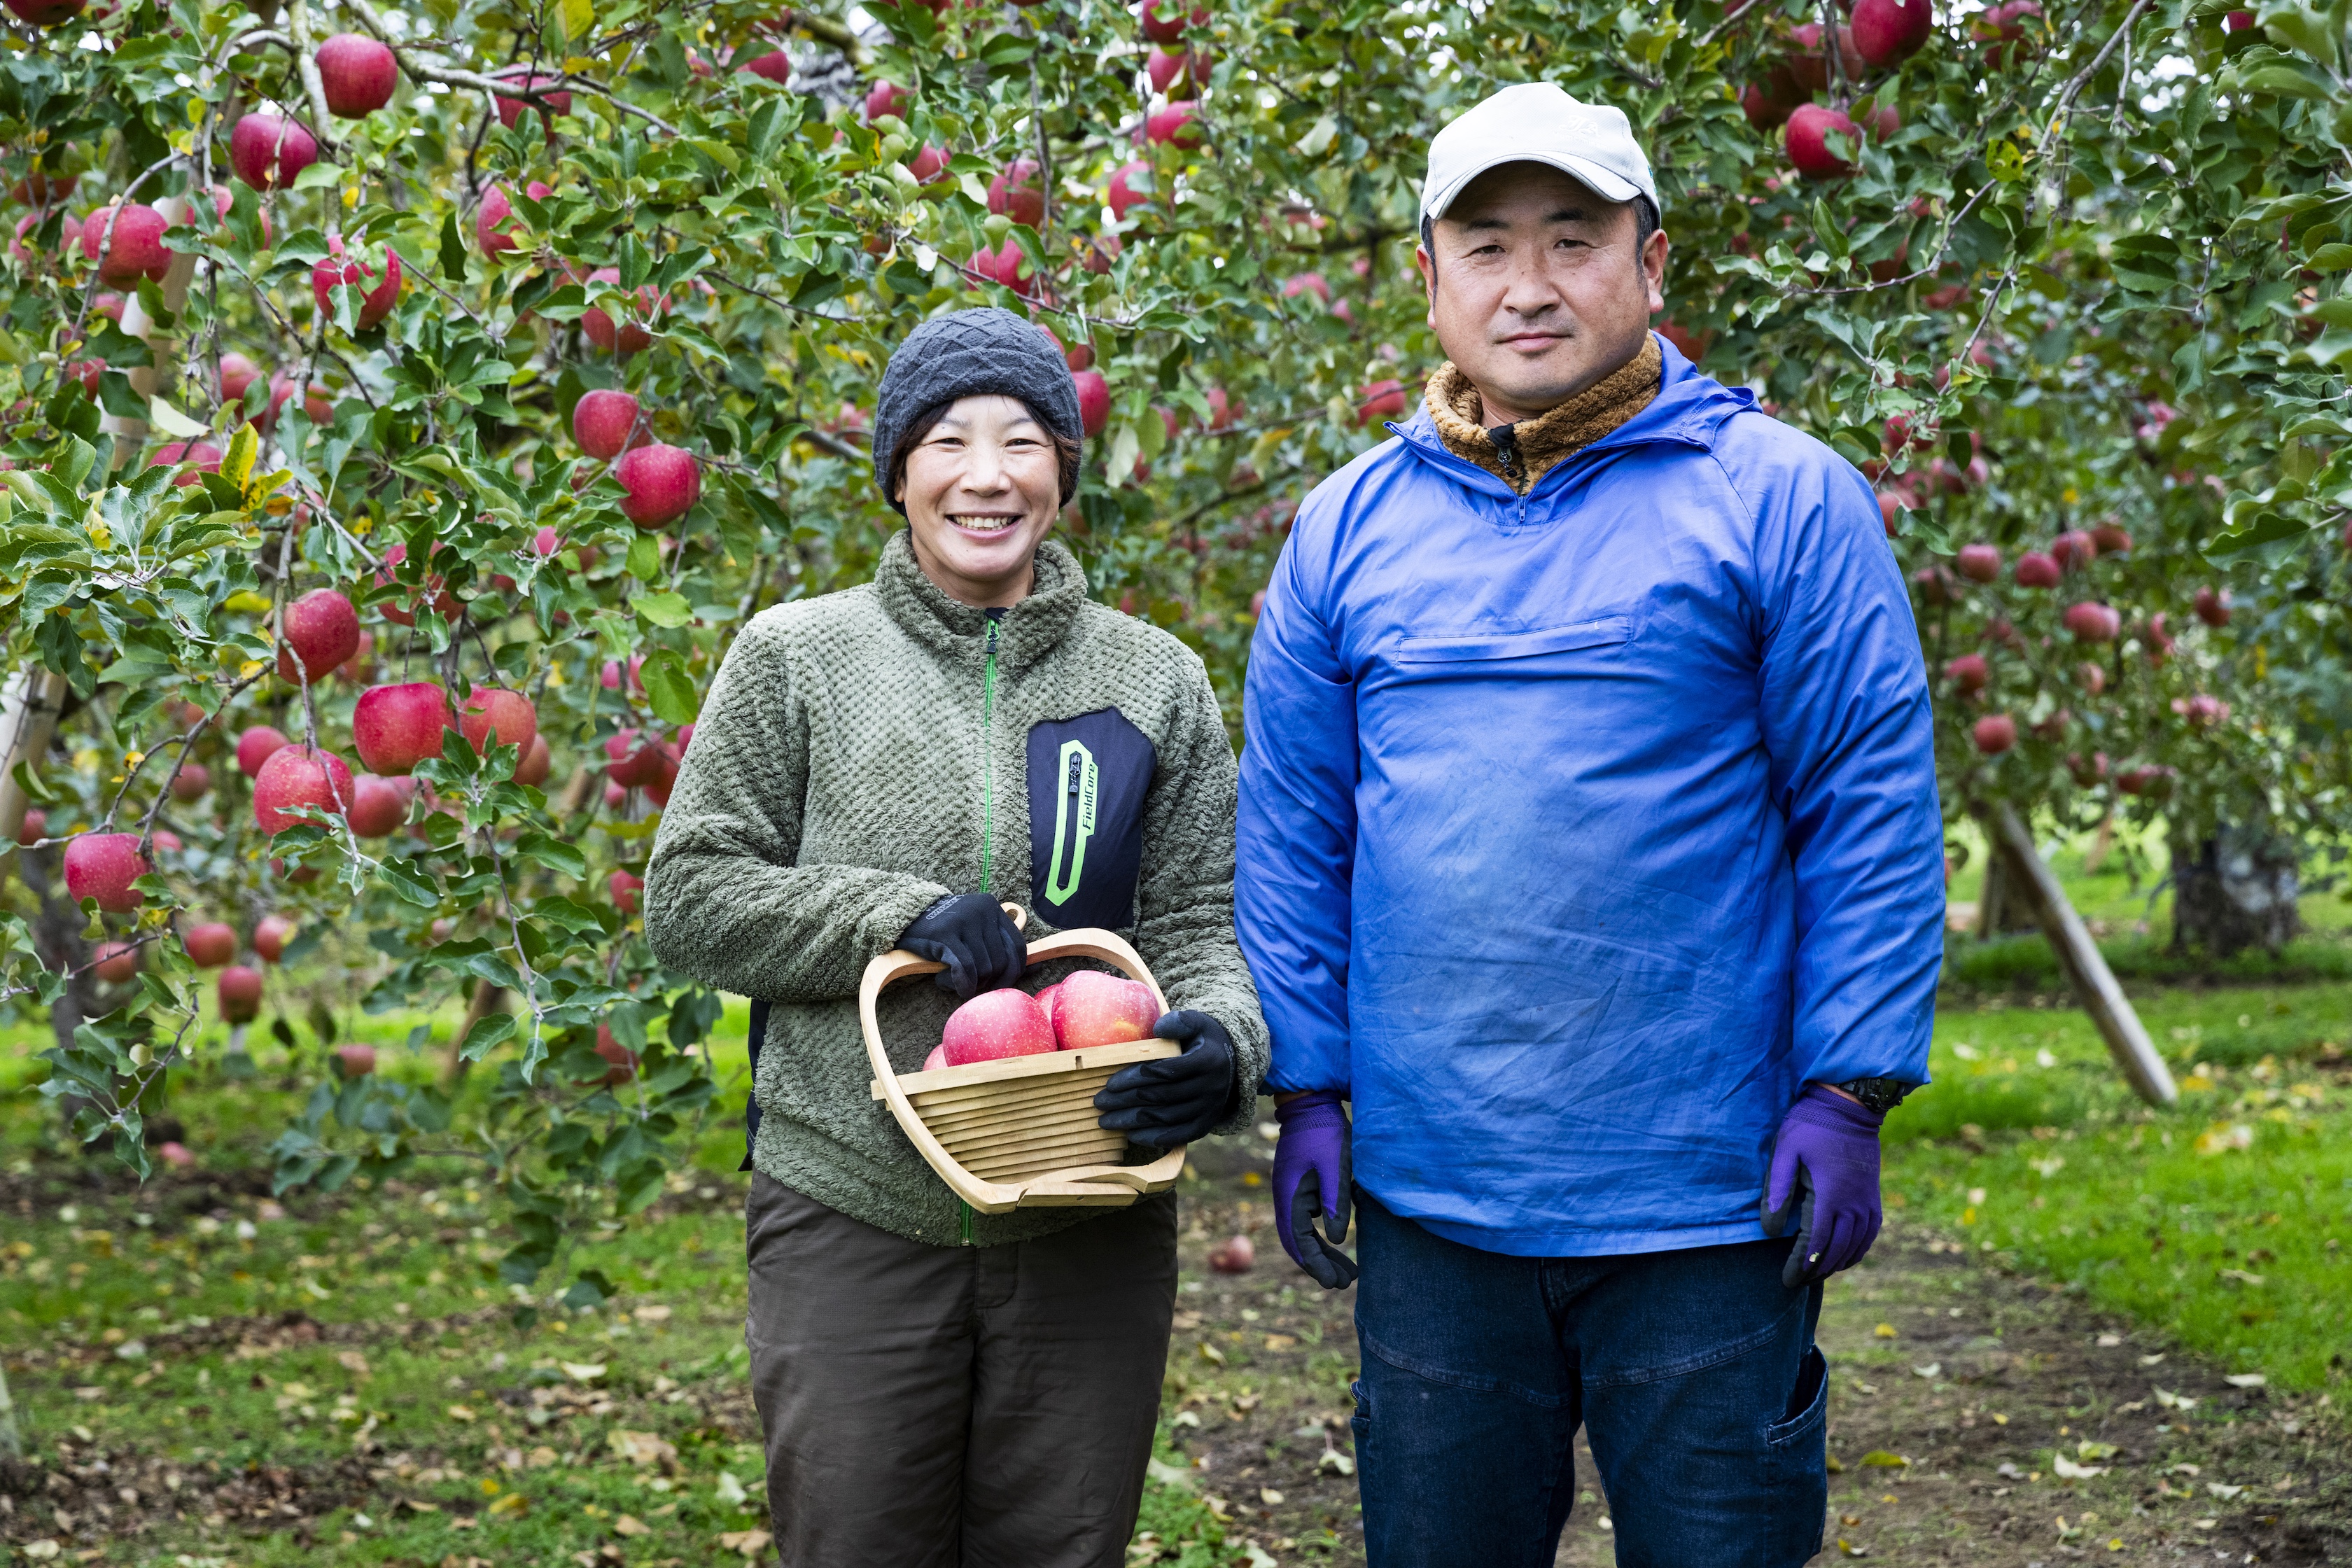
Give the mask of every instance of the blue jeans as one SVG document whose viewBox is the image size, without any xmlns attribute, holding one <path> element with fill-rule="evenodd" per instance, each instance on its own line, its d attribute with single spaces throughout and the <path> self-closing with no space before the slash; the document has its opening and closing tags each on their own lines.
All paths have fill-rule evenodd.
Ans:
<svg viewBox="0 0 2352 1568">
<path fill-rule="evenodd" d="M 1576 1494 L 1572 1440 L 1583 1424 L 1608 1500 L 1619 1568 L 1795 1568 L 1820 1551 L 1826 1503 L 1824 1361 L 1812 1341 L 1822 1291 L 1781 1287 L 1786 1239 L 1629 1256 L 1538 1259 L 1489 1253 L 1439 1237 L 1359 1191 L 1360 1279 L 1356 1318 L 1363 1361 L 1353 1424 L 1370 1568 L 1549 1568 Z"/>
</svg>

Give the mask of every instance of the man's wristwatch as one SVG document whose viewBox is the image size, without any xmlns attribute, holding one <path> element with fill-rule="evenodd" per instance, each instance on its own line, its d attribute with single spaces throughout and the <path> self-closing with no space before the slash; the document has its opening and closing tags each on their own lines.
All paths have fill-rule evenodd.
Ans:
<svg viewBox="0 0 2352 1568">
<path fill-rule="evenodd" d="M 1857 1079 L 1833 1086 L 1848 1094 L 1874 1112 L 1883 1116 L 1901 1101 L 1916 1087 L 1893 1078 L 1876 1077 Z"/>
</svg>

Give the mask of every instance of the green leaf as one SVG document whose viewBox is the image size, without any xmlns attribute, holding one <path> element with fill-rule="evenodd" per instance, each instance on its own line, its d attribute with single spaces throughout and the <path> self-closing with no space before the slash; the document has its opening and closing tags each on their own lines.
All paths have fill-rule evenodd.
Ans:
<svg viewBox="0 0 2352 1568">
<path fill-rule="evenodd" d="M 2323 245 L 2307 258 L 2306 266 L 2315 270 L 2325 271 L 2342 271 L 2352 268 L 2352 244 L 2337 242 Z"/>
<path fill-rule="evenodd" d="M 691 618 L 691 605 L 683 595 L 670 591 L 638 594 L 631 602 L 636 614 L 656 626 L 672 629 L 687 625 Z"/>
<path fill-rule="evenodd" d="M 467 277 L 467 251 L 453 212 L 445 216 L 439 238 L 439 264 L 445 277 L 456 283 L 464 284 Z"/>
<path fill-rule="evenodd" d="M 320 161 L 306 166 L 297 175 L 292 187 L 296 192 L 333 186 L 343 178 L 345 171 L 339 166 Z"/>
<path fill-rule="evenodd" d="M 502 1012 L 491 1012 L 475 1022 L 464 1037 L 459 1052 L 461 1059 L 469 1063 L 478 1060 L 490 1050 L 514 1035 L 517 1026 L 517 1016 Z"/>
<path fill-rule="evenodd" d="M 667 722 L 683 723 L 694 721 L 698 710 L 698 695 L 683 658 L 672 649 L 661 648 L 649 655 L 640 670 L 640 678 L 654 714 Z"/>
</svg>

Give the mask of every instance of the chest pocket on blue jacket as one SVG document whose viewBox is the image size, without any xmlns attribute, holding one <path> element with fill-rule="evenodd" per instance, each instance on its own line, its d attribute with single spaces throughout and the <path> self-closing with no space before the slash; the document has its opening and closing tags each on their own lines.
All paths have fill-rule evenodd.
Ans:
<svg viewBox="0 0 2352 1568">
<path fill-rule="evenodd" d="M 1127 928 L 1134 923 L 1146 798 L 1156 770 L 1156 751 L 1150 739 L 1113 707 L 1066 720 L 1038 723 L 1030 730 L 1026 751 L 1033 908 L 1055 927 Z"/>
</svg>

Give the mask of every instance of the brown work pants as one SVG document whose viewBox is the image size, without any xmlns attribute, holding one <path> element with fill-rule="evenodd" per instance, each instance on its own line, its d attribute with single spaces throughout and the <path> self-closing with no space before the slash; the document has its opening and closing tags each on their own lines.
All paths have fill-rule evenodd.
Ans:
<svg viewBox="0 0 2352 1568">
<path fill-rule="evenodd" d="M 757 1173 L 747 1198 L 750 1371 L 765 1437 L 769 1504 L 780 1558 L 786 1568 L 1120 1568 L 1138 1513 L 1165 1366 L 1176 1279 L 1176 1196 L 1163 1193 L 1036 1240 L 990 1247 L 948 1247 L 910 1241 L 839 1213 Z"/>
</svg>

